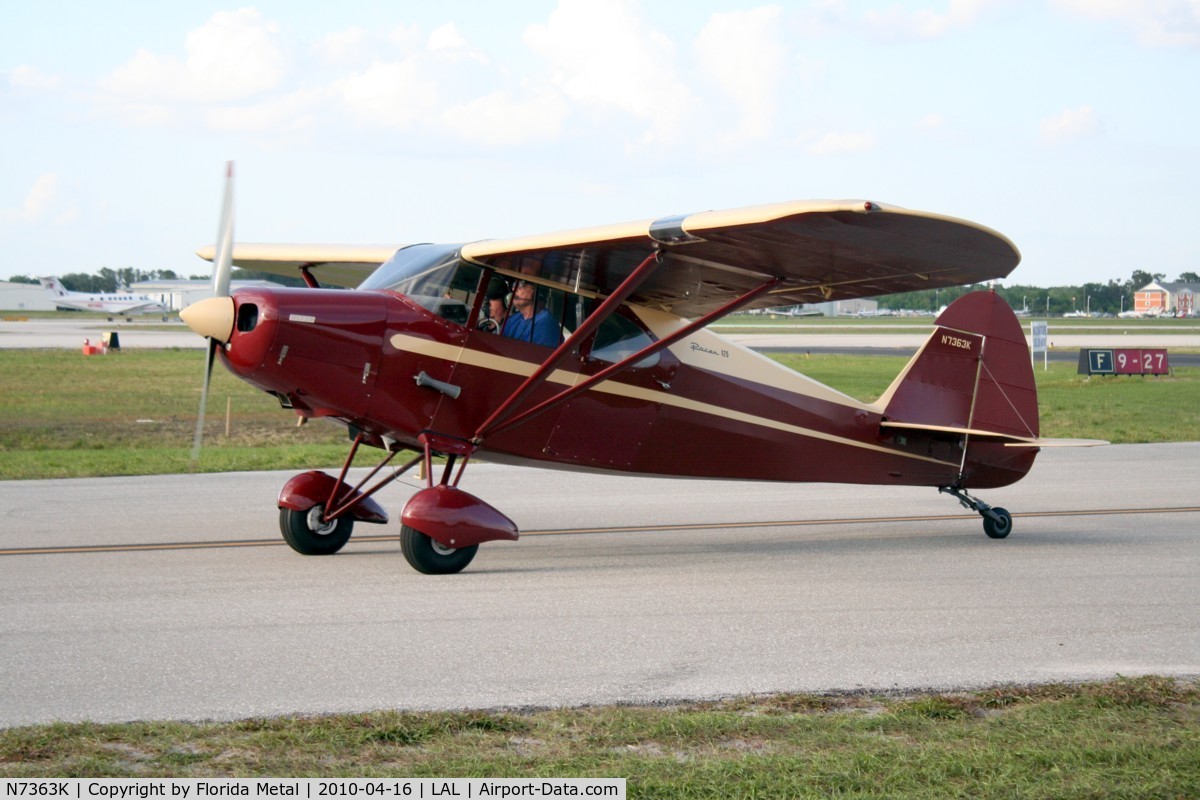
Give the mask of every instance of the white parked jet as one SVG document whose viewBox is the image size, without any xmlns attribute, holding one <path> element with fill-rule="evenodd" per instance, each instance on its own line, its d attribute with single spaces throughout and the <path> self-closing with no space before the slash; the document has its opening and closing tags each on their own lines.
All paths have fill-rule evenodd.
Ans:
<svg viewBox="0 0 1200 800">
<path fill-rule="evenodd" d="M 127 319 L 133 314 L 161 313 L 166 320 L 167 309 L 165 305 L 152 299 L 146 295 L 136 295 L 130 292 L 69 292 L 61 283 L 57 277 L 41 277 L 40 284 L 55 296 L 55 302 L 59 308 L 107 313 L 110 321 L 116 316 L 123 316 Z"/>
</svg>

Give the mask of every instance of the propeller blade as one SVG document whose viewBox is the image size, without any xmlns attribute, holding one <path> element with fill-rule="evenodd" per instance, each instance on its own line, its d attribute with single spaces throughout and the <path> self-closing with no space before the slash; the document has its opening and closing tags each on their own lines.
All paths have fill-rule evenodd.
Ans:
<svg viewBox="0 0 1200 800">
<path fill-rule="evenodd" d="M 232 264 L 234 216 L 233 179 L 233 161 L 226 163 L 226 181 L 220 221 L 216 242 L 216 251 L 213 262 L 214 266 L 213 279 L 213 297 L 229 297 Z"/>
<path fill-rule="evenodd" d="M 192 463 L 198 462 L 200 454 L 207 401 L 216 349 L 221 345 L 214 339 L 210 338 L 208 342 L 205 372 L 192 449 L 191 456 Z"/>
<path fill-rule="evenodd" d="M 233 202 L 233 161 L 226 163 L 226 177 L 221 215 L 217 235 L 213 274 L 213 297 L 226 298 L 230 296 L 230 286 L 232 263 L 234 213 Z M 206 408 L 216 350 L 223 343 L 210 334 L 208 338 L 207 357 L 191 457 L 192 464 L 198 462 L 201 449 Z M 201 325 L 203 333 L 213 326 Z"/>
</svg>

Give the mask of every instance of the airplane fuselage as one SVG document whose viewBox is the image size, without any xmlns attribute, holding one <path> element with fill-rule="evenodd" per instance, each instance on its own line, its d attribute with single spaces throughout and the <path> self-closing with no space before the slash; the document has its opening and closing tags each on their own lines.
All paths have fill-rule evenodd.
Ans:
<svg viewBox="0 0 1200 800">
<path fill-rule="evenodd" d="M 799 201 L 471 244 L 421 244 L 392 249 L 273 245 L 233 246 L 230 166 L 214 261 L 214 295 L 180 314 L 232 371 L 305 418 L 326 417 L 345 423 L 354 441 L 338 477 L 312 470 L 292 477 L 278 495 L 281 534 L 296 551 L 311 556 L 338 552 L 357 522 L 384 523 L 389 519 L 374 493 L 420 463 L 427 486 L 409 497 L 400 516 L 400 548 L 415 570 L 444 575 L 463 570 L 483 542 L 518 539 L 517 525 L 498 508 L 458 486 L 471 457 L 554 468 L 683 477 L 931 486 L 979 513 L 989 538 L 1005 538 L 1012 528 L 1012 514 L 973 497 L 966 490 L 1010 484 L 1028 472 L 1040 447 L 1036 389 L 1022 329 L 1011 309 L 994 293 L 974 292 L 957 299 L 940 314 L 925 344 L 875 403 L 859 401 L 711 333 L 705 326 L 739 309 L 765 308 L 962 284 L 1009 274 L 1020 259 L 1015 246 L 1000 234 L 969 222 L 863 201 Z M 297 269 L 309 289 L 227 289 L 231 265 Z M 362 443 L 386 450 L 376 467 L 352 487 L 347 476 Z M 355 290 L 320 289 L 317 271 Z M 447 456 L 436 478 L 434 456 Z"/>
<path fill-rule="evenodd" d="M 514 393 L 546 358 L 549 348 L 487 332 L 442 317 L 404 295 L 384 290 L 248 290 L 236 291 L 237 323 L 223 357 L 230 369 L 306 417 L 332 417 L 365 434 L 370 444 L 418 449 L 421 434 L 477 445 L 480 457 L 499 462 L 685 477 L 942 486 L 956 482 L 964 470 L 976 487 L 1003 486 L 1020 478 L 1032 464 L 1034 451 L 1007 451 L 997 443 L 973 443 L 965 465 L 959 437 L 931 432 L 894 432 L 881 428 L 882 412 L 702 329 L 616 376 L 511 428 L 480 436 L 480 428 L 500 399 Z M 576 353 L 534 390 L 522 407 L 531 408 L 610 365 L 607 361 Z M 662 337 L 680 323 L 678 317 L 628 306 L 623 311 L 650 336 Z"/>
</svg>

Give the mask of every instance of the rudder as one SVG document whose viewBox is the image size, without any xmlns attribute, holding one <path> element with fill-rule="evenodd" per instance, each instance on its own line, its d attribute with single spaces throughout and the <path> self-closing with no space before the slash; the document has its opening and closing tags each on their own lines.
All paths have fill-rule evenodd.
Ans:
<svg viewBox="0 0 1200 800">
<path fill-rule="evenodd" d="M 883 410 L 885 422 L 993 434 L 1001 438 L 1036 440 L 1039 434 L 1037 395 L 1028 347 L 1020 322 L 1005 301 L 992 291 L 968 293 L 951 304 L 936 320 L 934 332 L 877 403 Z"/>
</svg>

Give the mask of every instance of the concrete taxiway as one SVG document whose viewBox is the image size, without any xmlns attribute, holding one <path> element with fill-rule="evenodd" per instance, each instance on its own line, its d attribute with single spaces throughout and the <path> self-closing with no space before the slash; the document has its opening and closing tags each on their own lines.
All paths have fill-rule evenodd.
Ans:
<svg viewBox="0 0 1200 800">
<path fill-rule="evenodd" d="M 900 690 L 1100 678 L 1145 673 L 1200 675 L 1200 499 L 1195 492 L 1200 443 L 1047 450 L 1024 482 L 980 495 L 1014 512 L 1014 532 L 1002 542 L 985 538 L 978 518 L 931 489 L 683 481 L 594 476 L 474 464 L 463 486 L 508 512 L 526 533 L 520 542 L 487 543 L 464 574 L 426 577 L 406 566 L 390 526 L 359 525 L 345 550 L 331 557 L 302 557 L 281 544 L 273 500 L 287 473 L 0 482 L 0 727 L 56 720 L 215 719 L 392 708 L 432 709 L 646 702 L 775 691 Z M 379 495 L 395 519 L 412 487 L 398 484 Z"/>
</svg>

